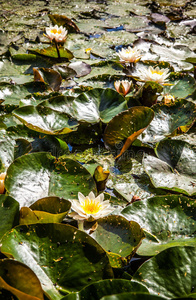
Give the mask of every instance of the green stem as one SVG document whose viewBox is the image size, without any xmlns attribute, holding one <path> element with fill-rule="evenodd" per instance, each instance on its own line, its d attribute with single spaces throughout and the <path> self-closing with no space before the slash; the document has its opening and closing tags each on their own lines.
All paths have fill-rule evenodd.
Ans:
<svg viewBox="0 0 196 300">
<path fill-rule="evenodd" d="M 57 52 L 58 58 L 59 60 L 61 58 L 60 55 L 58 43 L 54 40 Z"/>
<path fill-rule="evenodd" d="M 78 229 L 82 231 L 84 231 L 84 221 L 78 220 Z"/>
</svg>

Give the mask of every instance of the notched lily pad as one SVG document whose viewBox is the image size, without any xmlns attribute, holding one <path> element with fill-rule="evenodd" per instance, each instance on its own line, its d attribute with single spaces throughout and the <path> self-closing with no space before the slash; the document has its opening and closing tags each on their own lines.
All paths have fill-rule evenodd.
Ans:
<svg viewBox="0 0 196 300">
<path fill-rule="evenodd" d="M 165 249 L 176 246 L 182 246 L 187 245 L 194 246 L 196 242 L 196 238 L 194 233 L 196 229 L 196 202 L 182 195 L 167 195 L 165 196 L 156 196 L 142 201 L 136 202 L 128 206 L 121 211 L 121 214 L 130 221 L 138 222 L 144 230 L 146 237 L 142 242 L 142 245 L 138 248 L 137 253 L 140 255 L 148 256 L 155 255 Z"/>
<path fill-rule="evenodd" d="M 49 85 L 52 90 L 54 91 L 58 91 L 60 87 L 62 81 L 62 77 L 61 77 L 60 73 L 52 69 L 48 68 L 33 68 L 34 76 L 34 81 L 44 82 Z"/>
<path fill-rule="evenodd" d="M 136 272 L 133 277 L 134 280 L 141 283 L 146 287 L 149 288 L 151 294 L 159 295 L 162 297 L 171 299 L 184 297 L 183 299 L 190 296 L 191 300 L 191 293 L 195 294 L 196 288 L 195 289 L 196 278 L 195 274 L 196 270 L 195 266 L 196 264 L 196 247 L 186 247 L 173 247 L 165 250 L 160 253 L 154 257 L 144 263 Z"/>
<path fill-rule="evenodd" d="M 66 60 L 64 61 L 70 60 L 74 57 L 73 56 L 72 52 L 65 48 L 61 46 L 59 49 L 60 58 L 59 58 L 57 50 L 55 46 L 53 45 L 46 48 L 40 49 L 28 49 L 29 52 L 35 54 L 41 55 L 42 56 L 61 60 Z"/>
<path fill-rule="evenodd" d="M 46 107 L 39 105 L 35 107 L 35 106 L 28 105 L 30 106 L 24 106 L 15 110 L 13 114 L 30 129 L 40 132 L 52 135 L 61 134 L 66 134 L 71 132 L 77 129 L 78 123 L 78 122 L 70 117 L 66 114 L 58 112 Z"/>
<path fill-rule="evenodd" d="M 117 254 L 118 254 L 122 257 L 131 257 L 139 246 L 142 240 L 145 236 L 144 232 L 140 227 L 138 223 L 134 222 L 130 222 L 123 217 L 115 215 L 112 215 L 107 217 L 102 218 L 97 221 L 97 227 L 91 235 L 107 252 L 111 252 Z"/>
<path fill-rule="evenodd" d="M 51 299 L 58 300 L 62 298 L 61 291 L 65 294 L 75 291 L 79 291 L 84 287 L 89 284 L 89 276 L 92 283 L 102 279 L 113 278 L 113 272 L 106 253 L 100 245 L 92 238 L 85 233 L 69 225 L 59 224 L 38 224 L 25 226 L 25 225 L 15 227 L 15 228 L 4 236 L 1 242 L 2 243 L 1 252 L 11 255 L 17 260 L 24 263 L 32 269 L 40 280 L 42 287 L 45 292 Z"/>
<path fill-rule="evenodd" d="M 62 26 L 67 28 L 70 34 L 71 33 L 76 33 L 80 31 L 77 25 L 70 19 L 64 15 L 54 14 L 48 14 L 49 17 L 53 24 L 54 25 Z"/>
<path fill-rule="evenodd" d="M 161 188 L 178 192 L 183 193 L 187 195 L 196 195 L 196 177 L 195 173 L 196 167 L 196 151 L 195 146 L 189 144 L 189 143 L 178 140 L 164 140 L 157 145 L 155 150 L 157 154 L 160 159 L 152 156 L 146 156 L 143 161 L 143 165 L 153 184 L 157 188 Z"/>
<path fill-rule="evenodd" d="M 10 291 L 11 293 L 17 297 L 17 299 L 24 300 L 43 300 L 44 298 L 43 291 L 39 280 L 36 276 L 35 274 L 29 267 L 22 263 L 11 259 L 4 259 L 0 260 L 0 288 L 3 289 Z M 28 277 L 28 282 L 27 280 Z M 2 294 L 2 289 L 1 292 Z"/>
<path fill-rule="evenodd" d="M 154 116 L 154 112 L 150 108 L 146 107 L 133 107 L 117 115 L 110 121 L 105 130 L 104 135 L 104 141 L 106 146 L 111 148 L 115 148 L 119 149 L 119 144 L 123 144 L 121 151 L 116 158 L 120 157 L 130 146 L 133 142 L 144 130 L 148 126 L 152 120 Z"/>
<path fill-rule="evenodd" d="M 143 143 L 149 144 L 157 142 L 164 139 L 165 137 L 178 135 L 188 131 L 194 123 L 196 118 L 196 107 L 194 103 L 190 101 L 183 99 L 178 99 L 174 103 L 166 104 L 161 103 L 155 105 L 151 108 L 154 112 L 154 118 L 151 123 L 143 133 L 138 139 Z"/>
<path fill-rule="evenodd" d="M 20 211 L 20 224 L 23 225 L 41 223 L 61 223 L 67 214 L 71 207 L 71 202 L 67 200 L 59 198 L 60 197 L 46 197 L 37 201 L 28 208 L 29 207 L 22 207 Z"/>
</svg>

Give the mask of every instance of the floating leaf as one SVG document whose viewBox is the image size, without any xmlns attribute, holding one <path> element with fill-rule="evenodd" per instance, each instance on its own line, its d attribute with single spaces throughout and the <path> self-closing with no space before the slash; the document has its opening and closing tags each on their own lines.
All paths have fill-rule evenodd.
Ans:
<svg viewBox="0 0 196 300">
<path fill-rule="evenodd" d="M 42 287 L 46 294 L 54 300 L 58 300 L 63 297 L 59 292 L 68 293 L 79 290 L 89 284 L 89 278 L 91 278 L 91 282 L 113 277 L 113 272 L 108 259 L 106 252 L 101 248 L 97 242 L 85 233 L 69 225 L 59 224 L 35 224 L 37 225 L 22 226 L 18 226 L 4 236 L 1 242 L 2 244 L 1 251 L 12 256 L 19 261 L 21 261 L 32 269 L 40 280 Z"/>
<path fill-rule="evenodd" d="M 20 204 L 20 206 L 29 206 L 39 199 L 50 196 L 62 197 L 66 199 L 77 199 L 78 192 L 82 192 L 86 196 L 89 192 L 96 189 L 94 180 L 88 171 L 81 165 L 75 161 L 67 158 L 63 159 L 57 159 L 48 153 L 42 152 L 25 155 L 15 160 L 10 166 L 7 172 L 7 177 L 5 181 L 5 185 L 7 192 L 15 198 Z"/>
<path fill-rule="evenodd" d="M 123 217 L 115 215 L 113 215 L 106 217 L 102 218 L 97 221 L 98 225 L 95 231 L 90 235 L 108 252 L 116 253 L 122 256 L 120 257 L 124 257 L 131 256 L 134 252 L 139 246 L 142 240 L 145 236 L 143 232 L 138 223 L 134 222 L 130 222 Z"/>
<path fill-rule="evenodd" d="M 62 60 L 66 60 L 64 61 L 70 60 L 74 57 L 73 56 L 72 52 L 67 49 L 61 46 L 59 49 L 60 58 L 58 57 L 58 53 L 56 47 L 53 45 L 46 48 L 40 49 L 29 49 L 27 50 L 31 53 L 40 55 L 46 57 Z"/>
<path fill-rule="evenodd" d="M 140 103 L 144 106 L 150 107 L 156 103 L 157 101 L 158 94 L 162 92 L 163 88 L 161 85 L 155 82 L 148 81 L 142 86 L 141 91 L 140 90 L 141 96 L 139 98 Z"/>
<path fill-rule="evenodd" d="M 1 218 L 0 227 L 0 238 L 2 237 L 4 233 L 5 233 L 13 227 L 18 224 L 19 214 L 19 205 L 17 201 L 11 197 L 6 195 L 0 195 L 0 214 Z"/>
<path fill-rule="evenodd" d="M 146 237 L 137 251 L 138 255 L 150 256 L 154 255 L 170 247 L 187 245 L 194 246 L 196 242 L 196 238 L 194 235 L 196 228 L 196 208 L 195 201 L 180 195 L 169 195 L 165 196 L 157 196 L 141 201 L 136 202 L 128 206 L 121 211 L 121 214 L 130 221 L 138 222 L 139 225 L 147 231 Z"/>
<path fill-rule="evenodd" d="M 91 123 L 96 123 L 100 121 L 107 123 L 118 113 L 128 108 L 125 99 L 118 93 L 112 89 L 106 88 L 108 89 L 101 89 L 97 88 L 81 94 L 73 101 L 72 107 L 75 112 L 74 116 L 77 120 L 81 121 L 85 121 Z"/>
<path fill-rule="evenodd" d="M 76 129 L 78 125 L 77 121 L 74 120 L 67 115 L 59 112 L 57 112 L 49 108 L 44 107 L 40 105 L 36 106 L 37 107 L 31 105 L 27 106 L 24 106 L 15 110 L 13 113 L 15 116 L 29 128 L 36 131 L 52 135 L 61 134 L 66 134 L 71 132 Z"/>
<path fill-rule="evenodd" d="M 196 88 L 196 84 L 195 80 L 192 76 L 185 74 L 177 73 L 173 73 L 170 75 L 170 79 L 169 83 L 172 85 L 168 86 L 165 86 L 163 90 L 164 93 L 168 93 L 173 95 L 175 97 L 181 98 L 185 98 L 190 95 L 194 92 Z"/>
<path fill-rule="evenodd" d="M 146 144 L 157 142 L 165 138 L 165 137 L 183 133 L 188 131 L 193 124 L 196 118 L 196 107 L 194 103 L 184 99 L 180 99 L 174 102 L 176 103 L 164 104 L 162 103 L 154 105 L 151 109 L 154 111 L 154 118 L 151 123 L 143 133 L 138 139 L 143 143 L 148 143 Z"/>
<path fill-rule="evenodd" d="M 133 107 L 121 113 L 116 116 L 110 121 L 105 130 L 104 137 L 104 141 L 107 146 L 114 148 L 114 147 L 119 148 L 118 146 L 121 142 L 124 144 L 122 148 L 120 153 L 118 154 L 116 158 L 120 157 L 130 146 L 133 142 L 144 130 L 148 126 L 152 120 L 154 116 L 154 112 L 150 108 L 144 107 Z"/>
<path fill-rule="evenodd" d="M 164 140 L 159 143 L 156 148 L 156 152 L 160 159 L 158 159 L 152 156 L 147 156 L 143 161 L 144 167 L 152 182 L 155 187 L 167 189 L 186 194 L 187 195 L 192 195 L 196 194 L 196 177 L 195 173 L 196 165 L 196 153 L 195 146 L 189 144 L 178 140 Z"/>
<path fill-rule="evenodd" d="M 144 263 L 136 272 L 133 277 L 134 280 L 141 283 L 149 289 L 151 294 L 159 295 L 166 298 L 172 298 L 183 297 L 185 298 L 196 291 L 196 247 L 173 247 L 163 251 L 154 257 Z"/>
<path fill-rule="evenodd" d="M 62 300 L 84 300 L 82 299 L 89 300 L 100 300 L 103 296 L 108 295 L 116 294 L 124 292 L 148 292 L 148 291 L 143 285 L 133 281 L 122 279 L 104 279 L 106 280 L 96 282 L 96 283 L 88 285 L 88 286 L 84 288 L 79 292 L 73 293 L 64 297 Z"/>
<path fill-rule="evenodd" d="M 70 34 L 72 32 L 76 32 L 76 33 L 80 31 L 77 25 L 70 19 L 64 15 L 54 14 L 50 14 L 48 15 L 54 26 L 55 25 L 62 26 L 67 28 Z"/>
<path fill-rule="evenodd" d="M 1 290 L 2 288 L 7 290 L 11 292 L 20 300 L 42 300 L 44 299 L 43 292 L 40 282 L 34 273 L 29 267 L 22 263 L 9 259 L 2 259 L 4 260 L 0 260 L 0 286 Z M 28 277 L 28 282 L 27 280 Z"/>
<path fill-rule="evenodd" d="M 47 83 L 51 88 L 54 91 L 58 91 L 60 87 L 62 81 L 62 77 L 61 77 L 60 73 L 52 69 L 48 68 L 33 68 L 34 76 L 34 81 L 38 81 Z"/>
<path fill-rule="evenodd" d="M 22 207 L 20 211 L 20 222 L 18 222 L 22 225 L 25 225 L 39 223 L 61 223 L 67 214 L 71 207 L 71 202 L 67 200 L 58 198 L 59 197 L 47 197 L 39 200 L 30 206 L 30 208 L 26 207 Z"/>
<path fill-rule="evenodd" d="M 166 299 L 159 296 L 146 294 L 147 293 L 134 293 L 128 292 L 130 293 L 124 293 L 115 295 L 107 296 L 104 297 L 100 299 L 102 300 L 128 300 L 126 299 L 133 300 L 162 300 Z"/>
</svg>

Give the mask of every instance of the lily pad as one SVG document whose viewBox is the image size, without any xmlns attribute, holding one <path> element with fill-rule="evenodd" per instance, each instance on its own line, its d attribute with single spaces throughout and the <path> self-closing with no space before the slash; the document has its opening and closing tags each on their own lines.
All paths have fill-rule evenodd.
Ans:
<svg viewBox="0 0 196 300">
<path fill-rule="evenodd" d="M 15 116 L 29 128 L 36 131 L 52 135 L 61 134 L 66 134 L 72 132 L 72 131 L 77 129 L 78 124 L 76 120 L 74 120 L 67 115 L 59 112 L 57 112 L 49 108 L 44 107 L 40 105 L 36 106 L 30 105 L 28 106 L 24 106 L 15 110 L 13 113 Z"/>
<path fill-rule="evenodd" d="M 95 231 L 91 235 L 106 251 L 118 254 L 122 257 L 131 257 L 139 246 L 142 240 L 145 236 L 144 232 L 140 227 L 138 223 L 134 222 L 130 222 L 123 217 L 115 215 L 113 215 L 97 220 L 98 225 Z"/>
<path fill-rule="evenodd" d="M 36 225 L 22 226 L 18 226 L 4 236 L 1 242 L 2 244 L 1 251 L 12 256 L 19 261 L 23 262 L 33 270 L 39 279 L 45 293 L 51 297 L 51 299 L 58 300 L 63 297 L 60 292 L 67 293 L 77 291 L 89 284 L 89 276 L 92 282 L 108 278 L 113 278 L 113 272 L 108 259 L 106 252 L 101 248 L 97 242 L 85 233 L 69 225 L 59 224 L 34 224 Z"/>
<path fill-rule="evenodd" d="M 168 93 L 174 96 L 175 97 L 181 98 L 185 98 L 192 94 L 195 90 L 196 88 L 196 84 L 195 80 L 192 76 L 179 73 L 171 73 L 169 83 L 172 85 L 168 86 L 165 86 L 163 90 L 164 93 Z"/>
<path fill-rule="evenodd" d="M 173 247 L 165 250 L 160 253 L 154 257 L 144 263 L 137 271 L 133 277 L 134 280 L 141 283 L 149 289 L 150 294 L 158 295 L 162 297 L 168 298 L 172 298 L 183 297 L 185 298 L 196 291 L 196 247 L 190 247 Z"/>
<path fill-rule="evenodd" d="M 150 108 L 146 107 L 133 107 L 119 114 L 112 119 L 107 126 L 104 133 L 104 139 L 105 145 L 110 147 L 119 149 L 119 145 L 123 144 L 121 151 L 116 158 L 121 156 L 130 146 L 133 142 L 144 130 L 148 126 L 152 120 L 154 116 L 154 112 Z"/>
<path fill-rule="evenodd" d="M 112 89 L 106 88 L 108 89 L 100 89 L 96 88 L 98 89 L 93 89 L 78 96 L 73 102 L 72 106 L 75 113 L 74 117 L 80 121 L 85 121 L 91 123 L 96 123 L 100 121 L 107 123 L 117 114 L 122 111 L 127 109 L 127 104 L 124 98 L 118 93 Z"/>
<path fill-rule="evenodd" d="M 78 32 L 80 31 L 77 25 L 70 19 L 64 15 L 52 14 L 50 14 L 48 15 L 53 24 L 54 25 L 63 26 L 67 28 L 70 33 L 73 32 Z"/>
<path fill-rule="evenodd" d="M 195 173 L 196 163 L 196 153 L 195 146 L 191 145 L 188 143 L 178 140 L 164 140 L 158 144 L 156 148 L 156 152 L 160 159 L 158 159 L 152 156 L 147 156 L 143 161 L 144 167 L 152 182 L 155 187 L 171 190 L 189 195 L 196 195 L 196 177 Z"/>
<path fill-rule="evenodd" d="M 190 101 L 183 99 L 179 99 L 173 103 L 167 104 L 159 103 L 150 108 L 154 111 L 154 118 L 151 123 L 143 133 L 138 139 L 143 143 L 148 144 L 158 142 L 166 137 L 175 135 L 180 134 L 189 130 L 193 124 L 196 118 L 196 107 L 194 103 Z"/>
<path fill-rule="evenodd" d="M 22 207 L 20 211 L 20 219 L 19 223 L 22 225 L 34 224 L 39 223 L 61 223 L 67 214 L 71 207 L 71 202 L 67 200 L 58 198 L 59 197 L 47 197 L 41 199 L 37 201 L 29 207 Z"/>
<path fill-rule="evenodd" d="M 65 48 L 61 46 L 59 49 L 60 58 L 58 57 L 58 53 L 56 47 L 53 45 L 46 48 L 40 49 L 28 49 L 29 52 L 33 54 L 37 54 L 42 56 L 52 58 L 54 59 L 65 60 L 65 61 L 70 60 L 74 57 L 73 56 L 72 52 Z"/>
<path fill-rule="evenodd" d="M 130 280 L 120 279 L 104 279 L 106 280 L 96 282 L 96 283 L 88 285 L 88 286 L 84 288 L 79 292 L 73 293 L 64 297 L 62 300 L 84 300 L 82 299 L 89 300 L 100 300 L 103 296 L 108 295 L 116 294 L 124 292 L 148 292 L 148 290 L 141 284 L 137 284 L 139 283 Z"/>
<path fill-rule="evenodd" d="M 194 246 L 196 242 L 196 238 L 194 233 L 196 229 L 196 202 L 181 195 L 169 195 L 165 196 L 157 196 L 141 201 L 136 202 L 128 206 L 121 211 L 121 214 L 130 221 L 138 222 L 142 228 L 145 228 L 146 238 L 142 241 L 142 245 L 138 248 L 137 252 L 139 255 L 150 256 L 155 255 L 165 249 L 176 246 L 183 246 L 187 245 Z"/>
<path fill-rule="evenodd" d="M 0 238 L 2 237 L 4 233 L 5 233 L 13 227 L 18 224 L 19 214 L 19 205 L 17 201 L 11 197 L 6 195 L 0 195 L 0 214 L 1 218 L 0 227 Z"/>
<path fill-rule="evenodd" d="M 58 91 L 60 87 L 62 81 L 62 77 L 61 77 L 60 73 L 50 68 L 33 68 L 34 74 L 34 81 L 44 82 L 49 85 L 52 90 L 54 91 Z"/>
<path fill-rule="evenodd" d="M 166 299 L 159 296 L 153 295 L 152 295 L 144 293 L 138 293 L 126 292 L 128 293 L 123 293 L 115 295 L 107 296 L 102 297 L 101 300 L 142 300 L 161 300 Z"/>
<path fill-rule="evenodd" d="M 10 196 L 13 196 L 20 204 L 20 206 L 29 206 L 39 199 L 50 196 L 62 197 L 66 199 L 77 199 L 78 192 L 82 192 L 85 196 L 92 190 L 96 190 L 95 182 L 90 174 L 83 166 L 71 159 L 57 159 L 48 153 L 42 152 L 34 153 L 22 156 L 13 162 L 8 169 L 5 183 L 5 187 Z"/>
<path fill-rule="evenodd" d="M 0 286 L 1 290 L 2 288 L 7 290 L 11 292 L 16 296 L 17 296 L 17 299 L 24 300 L 43 300 L 44 298 L 43 291 L 40 282 L 34 273 L 29 267 L 24 264 L 17 261 L 15 261 L 11 259 L 2 259 L 4 260 L 0 260 Z M 27 280 L 28 277 L 28 282 Z"/>
</svg>

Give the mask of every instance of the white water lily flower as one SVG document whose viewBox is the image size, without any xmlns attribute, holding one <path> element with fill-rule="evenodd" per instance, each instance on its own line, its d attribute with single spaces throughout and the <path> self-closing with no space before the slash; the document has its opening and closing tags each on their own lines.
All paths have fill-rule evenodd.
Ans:
<svg viewBox="0 0 196 300">
<path fill-rule="evenodd" d="M 3 194 L 5 190 L 4 182 L 6 174 L 7 173 L 0 173 L 0 194 Z"/>
<path fill-rule="evenodd" d="M 117 92 L 124 95 L 124 96 L 128 94 L 131 89 L 133 84 L 131 80 L 131 82 L 127 80 L 123 80 L 121 81 L 116 81 L 114 82 L 114 86 Z"/>
<path fill-rule="evenodd" d="M 125 49 L 126 48 L 124 48 L 117 53 L 118 54 L 120 58 L 120 62 L 125 63 L 135 63 L 139 61 L 141 57 L 141 50 L 140 50 L 136 48 L 131 48 L 129 45 L 129 47 Z"/>
<path fill-rule="evenodd" d="M 104 195 L 103 193 L 96 197 L 95 196 L 93 192 L 90 192 L 88 196 L 85 197 L 82 193 L 78 192 L 78 197 L 79 201 L 77 200 L 71 200 L 72 204 L 71 208 L 74 212 L 70 214 L 75 220 L 82 221 L 86 220 L 91 222 L 95 220 L 106 216 L 111 213 L 115 209 L 110 206 L 109 200 L 102 201 L 104 200 Z"/>
<path fill-rule="evenodd" d="M 47 36 L 50 40 L 54 40 L 58 43 L 62 43 L 66 41 L 68 31 L 62 26 L 58 27 L 60 26 L 54 25 L 56 26 L 51 26 L 46 28 L 46 32 Z"/>
<path fill-rule="evenodd" d="M 168 76 L 169 78 L 170 73 L 168 68 L 164 68 L 160 69 L 157 65 L 156 69 L 151 66 L 148 67 L 150 68 L 143 68 L 139 69 L 136 75 L 140 77 L 141 80 L 146 81 L 153 81 L 160 84 L 164 84 L 167 80 Z"/>
</svg>

